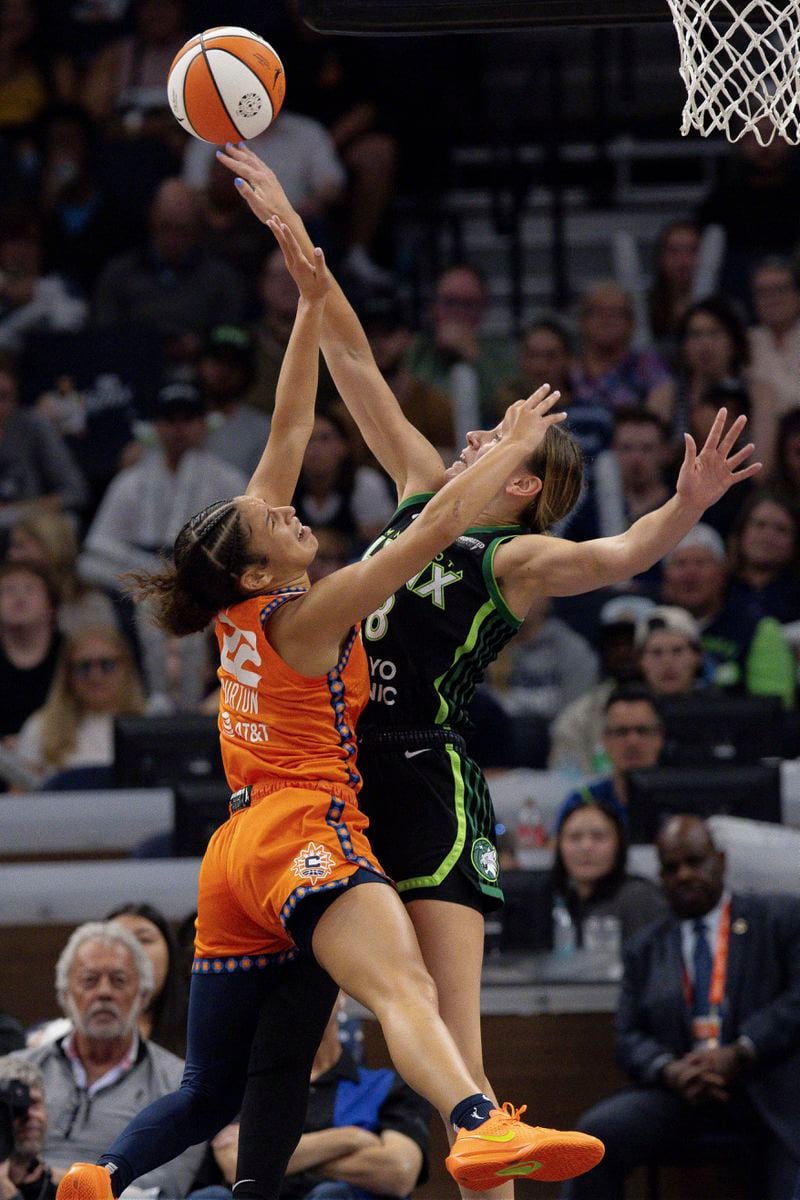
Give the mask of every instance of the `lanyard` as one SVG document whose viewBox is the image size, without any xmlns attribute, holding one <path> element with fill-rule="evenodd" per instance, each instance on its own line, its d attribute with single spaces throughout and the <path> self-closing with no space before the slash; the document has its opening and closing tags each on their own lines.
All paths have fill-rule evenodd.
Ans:
<svg viewBox="0 0 800 1200">
<path fill-rule="evenodd" d="M 712 968 L 708 1000 L 708 1013 L 719 1013 L 725 994 L 730 932 L 730 900 L 727 900 L 721 911 Z M 683 975 L 684 994 L 689 1012 L 693 1011 L 693 987 L 684 964 Z"/>
</svg>

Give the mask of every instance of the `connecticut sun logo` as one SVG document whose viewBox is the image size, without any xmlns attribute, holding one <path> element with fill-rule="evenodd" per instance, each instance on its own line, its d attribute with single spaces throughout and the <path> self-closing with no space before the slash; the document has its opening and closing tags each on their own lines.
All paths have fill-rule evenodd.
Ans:
<svg viewBox="0 0 800 1200">
<path fill-rule="evenodd" d="M 334 866 L 334 859 L 324 846 L 310 842 L 306 848 L 302 850 L 294 860 L 292 866 L 294 874 L 301 879 L 314 880 L 325 879 L 331 872 Z"/>
</svg>

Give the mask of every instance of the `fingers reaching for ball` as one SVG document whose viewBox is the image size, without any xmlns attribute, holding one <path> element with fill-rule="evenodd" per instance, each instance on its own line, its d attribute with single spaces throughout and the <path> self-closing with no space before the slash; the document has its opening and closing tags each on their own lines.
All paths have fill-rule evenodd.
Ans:
<svg viewBox="0 0 800 1200">
<path fill-rule="evenodd" d="M 330 279 L 328 274 L 323 252 L 319 247 L 315 247 L 313 262 L 306 257 L 289 226 L 280 220 L 279 216 L 273 214 L 267 219 L 266 223 L 273 233 L 282 251 L 287 269 L 297 284 L 302 297 L 309 302 L 324 300 L 330 288 Z"/>
</svg>

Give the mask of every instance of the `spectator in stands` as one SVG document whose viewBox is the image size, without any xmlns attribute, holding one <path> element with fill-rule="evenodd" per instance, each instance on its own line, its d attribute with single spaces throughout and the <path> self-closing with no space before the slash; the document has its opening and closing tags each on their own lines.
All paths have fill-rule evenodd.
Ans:
<svg viewBox="0 0 800 1200">
<path fill-rule="evenodd" d="M 372 254 L 387 209 L 394 194 L 398 149 L 397 140 L 389 130 L 395 113 L 383 111 L 386 106 L 381 103 L 386 83 L 380 58 L 372 51 L 366 54 L 358 39 L 309 39 L 306 34 L 302 48 L 304 77 L 292 91 L 293 100 L 303 112 L 313 116 L 327 128 L 348 175 L 348 187 L 344 206 L 346 226 L 343 232 L 345 253 L 341 266 L 342 271 L 364 286 L 378 287 L 391 284 L 391 275 L 375 263 Z"/>
<path fill-rule="evenodd" d="M 81 510 L 87 499 L 86 484 L 61 437 L 43 417 L 19 407 L 18 376 L 9 365 L 0 368 L 0 526 L 7 526 L 32 509 L 62 509 Z"/>
<path fill-rule="evenodd" d="M 522 335 L 518 352 L 518 368 L 516 376 L 502 385 L 497 394 L 495 410 L 498 417 L 503 414 L 510 403 L 533 392 L 545 382 L 561 392 L 559 407 L 568 413 L 567 427 L 579 443 L 590 472 L 597 455 L 611 444 L 613 429 L 613 415 L 604 404 L 576 400 L 573 394 L 575 359 L 572 340 L 565 326 L 556 319 L 545 319 L 534 322 Z"/>
<path fill-rule="evenodd" d="M 197 195 L 202 217 L 202 245 L 211 255 L 228 263 L 247 283 L 246 309 L 248 313 L 258 307 L 257 273 L 253 265 L 260 263 L 275 245 L 269 230 L 264 224 L 252 220 L 235 187 L 231 187 L 230 173 L 215 157 L 211 164 L 207 185 Z"/>
<path fill-rule="evenodd" d="M 699 628 L 692 615 L 682 608 L 661 605 L 653 608 L 637 623 L 635 641 L 644 683 L 655 696 L 671 696 L 688 694 L 698 686 L 702 669 L 703 655 Z"/>
<path fill-rule="evenodd" d="M 108 259 L 139 240 L 139 229 L 130 230 L 130 222 L 120 220 L 99 179 L 98 162 L 101 152 L 96 126 L 81 107 L 64 107 L 49 109 L 44 126 L 41 175 L 41 199 L 43 214 L 43 251 L 46 270 L 58 273 L 80 289 L 81 295 L 91 295 L 100 272 Z"/>
<path fill-rule="evenodd" d="M 758 490 L 742 510 L 730 541 L 731 579 L 728 600 L 734 605 L 755 601 L 764 616 L 774 617 L 783 624 L 797 620 L 800 616 L 800 521 L 797 512 L 778 495 Z"/>
<path fill-rule="evenodd" d="M 668 361 L 672 361 L 675 352 L 679 325 L 692 300 L 700 251 L 701 233 L 697 224 L 691 220 L 679 219 L 669 223 L 661 230 L 656 250 L 653 280 L 647 299 L 649 323 L 655 344 Z"/>
<path fill-rule="evenodd" d="M 50 1169 L 42 1157 L 43 1146 L 48 1126 L 48 1112 L 44 1092 L 44 1080 L 40 1069 L 33 1064 L 12 1056 L 0 1057 L 0 1086 L 17 1085 L 27 1089 L 30 1100 L 28 1108 L 12 1113 L 13 1149 L 11 1155 L 0 1162 L 0 1200 L 55 1200 L 56 1186 Z"/>
<path fill-rule="evenodd" d="M 296 313 L 298 294 L 297 287 L 288 272 L 280 248 L 274 246 L 264 259 L 260 275 L 259 290 L 264 311 L 252 327 L 256 350 L 256 366 L 254 382 L 244 397 L 246 403 L 268 413 L 272 413 L 278 378 Z M 318 407 L 324 407 L 335 401 L 337 395 L 324 360 L 321 358 L 317 399 Z"/>
<path fill-rule="evenodd" d="M 748 330 L 753 380 L 764 379 L 774 391 L 778 413 L 782 413 L 800 404 L 800 288 L 791 262 L 780 258 L 771 258 L 763 261 L 754 271 L 751 284 L 757 325 Z"/>
<path fill-rule="evenodd" d="M 42 264 L 43 252 L 41 231 L 29 214 L 9 214 L 4 218 L 0 243 L 0 350 L 16 353 L 23 348 L 26 336 L 35 332 L 74 332 L 82 327 L 89 313 L 85 302 L 70 292 L 63 279 L 55 273 L 44 274 Z"/>
<path fill-rule="evenodd" d="M 341 1042 L 339 1014 L 341 1001 L 333 1009 L 312 1066 L 310 1096 L 304 1131 L 289 1163 L 278 1200 L 377 1200 L 381 1197 L 401 1198 L 409 1195 L 424 1175 L 430 1134 L 430 1109 L 426 1102 L 408 1087 L 391 1068 L 371 1069 L 359 1065 Z M 215 1156 L 229 1185 L 235 1181 L 238 1126 L 225 1129 L 214 1141 Z"/>
<path fill-rule="evenodd" d="M 5 0 L 0 11 L 0 131 L 33 125 L 45 107 L 48 97 L 47 81 L 36 51 L 36 13 L 32 0 Z"/>
<path fill-rule="evenodd" d="M 768 470 L 774 434 L 776 415 L 774 390 L 764 379 L 751 379 L 749 349 L 745 327 L 735 311 L 725 299 L 714 297 L 694 304 L 686 312 L 679 330 L 678 375 L 660 386 L 650 398 L 649 407 L 661 417 L 675 440 L 682 442 L 682 434 L 692 425 L 692 411 L 715 386 L 736 384 L 745 390 L 749 399 L 749 416 L 748 437 L 758 446 L 759 454 Z"/>
<path fill-rule="evenodd" d="M 800 510 L 800 405 L 784 414 L 779 423 L 776 438 L 774 457 L 775 469 L 771 482 L 775 490 L 780 493 L 791 507 Z"/>
<path fill-rule="evenodd" d="M 610 764 L 603 748 L 606 703 L 613 691 L 638 679 L 640 673 L 634 642 L 635 631 L 638 621 L 654 608 L 654 602 L 647 598 L 636 596 L 622 596 L 606 601 L 600 613 L 600 624 L 597 641 L 602 667 L 602 682 L 566 707 L 551 728 L 552 743 L 548 762 L 551 769 L 585 777 L 604 772 Z"/>
<path fill-rule="evenodd" d="M 0 564 L 0 739 L 15 735 L 30 714 L 41 707 L 44 702 L 54 674 L 62 639 L 55 626 L 58 598 L 54 585 L 43 569 L 35 564 L 19 562 Z"/>
<path fill-rule="evenodd" d="M 92 584 L 114 589 L 121 573 L 138 569 L 152 570 L 171 546 L 179 528 L 195 512 L 221 497 L 244 493 L 247 477 L 204 449 L 206 431 L 205 408 L 198 389 L 189 383 L 172 383 L 162 387 L 157 398 L 154 422 L 158 444 L 135 465 L 120 472 L 110 485 L 88 531 L 80 561 L 80 575 Z M 166 710 L 174 707 L 174 688 L 168 676 L 170 664 L 166 636 L 151 623 L 146 604 L 136 606 L 137 629 L 144 653 L 144 671 L 148 690 Z M 179 706 L 192 709 L 204 696 L 208 649 L 202 633 L 180 641 Z"/>
<path fill-rule="evenodd" d="M 72 1022 L 73 1030 L 57 1040 L 23 1052 L 25 1058 L 41 1068 L 51 1123 L 44 1144 L 44 1156 L 59 1178 L 76 1159 L 93 1162 L 141 1107 L 178 1087 L 183 1071 L 183 1061 L 137 1033 L 138 1016 L 154 988 L 152 963 L 135 936 L 115 922 L 89 922 L 76 928 L 56 963 L 56 988 L 59 1004 Z M 204 1154 L 203 1145 L 192 1147 L 170 1163 L 142 1177 L 136 1185 L 155 1188 L 166 1197 L 185 1197 Z"/>
<path fill-rule="evenodd" d="M 200 213 L 195 195 L 180 179 L 171 178 L 160 185 L 150 208 L 148 241 L 145 246 L 111 260 L 101 274 L 94 294 L 93 321 L 98 328 L 136 325 L 154 330 L 167 340 L 169 356 L 177 360 L 192 358 L 198 351 L 206 334 L 218 323 L 238 323 L 243 314 L 244 288 L 242 279 L 229 265 L 213 257 L 202 249 Z"/>
<path fill-rule="evenodd" d="M 599 674 L 599 661 L 590 644 L 561 620 L 551 614 L 551 600 L 542 596 L 532 604 L 515 638 L 508 643 L 488 669 L 487 682 L 490 693 L 510 715 L 535 715 L 550 723 L 570 704 L 596 686 Z"/>
<path fill-rule="evenodd" d="M 616 917 L 620 924 L 622 940 L 626 941 L 641 928 L 665 914 L 666 904 L 657 886 L 647 879 L 627 873 L 628 839 L 626 825 L 616 806 L 584 790 L 584 794 L 576 793 L 561 811 L 555 833 L 556 841 L 553 867 L 542 880 L 541 909 L 546 918 L 550 917 L 555 903 L 560 900 L 570 914 L 577 933 L 578 945 L 583 944 L 583 925 L 588 917 Z M 546 920 L 549 944 L 552 949 L 553 920 Z"/>
<path fill-rule="evenodd" d="M 140 136 L 162 135 L 170 113 L 165 84 L 173 58 L 192 32 L 184 27 L 184 5 L 182 0 L 136 0 L 132 7 L 136 26 L 131 33 L 106 45 L 95 55 L 82 86 L 81 103 L 95 121 L 104 122 L 113 117 L 119 118 L 128 133 Z"/>
<path fill-rule="evenodd" d="M 240 472 L 204 450 L 207 429 L 205 405 L 198 389 L 191 383 L 173 382 L 162 387 L 156 401 L 154 420 L 157 443 L 135 466 L 125 469 L 112 481 L 86 537 L 81 562 L 81 575 L 104 586 L 116 587 L 119 573 L 140 567 L 153 570 L 160 554 L 170 548 L 178 530 L 189 516 L 222 495 L 236 495 L 243 492 L 247 480 Z"/>
<path fill-rule="evenodd" d="M 409 421 L 438 449 L 447 462 L 456 452 L 452 402 L 447 391 L 422 380 L 408 368 L 408 354 L 414 338 L 404 307 L 393 291 L 374 291 L 366 295 L 359 306 L 359 316 L 378 367 Z"/>
<path fill-rule="evenodd" d="M 657 840 L 663 888 L 673 913 L 637 936 L 627 949 L 621 1001 L 617 1017 L 617 1059 L 633 1085 L 601 1102 L 583 1116 L 578 1127 L 604 1139 L 606 1157 L 590 1176 L 569 1183 L 562 1194 L 570 1200 L 623 1200 L 625 1176 L 638 1164 L 685 1149 L 699 1134 L 725 1135 L 747 1155 L 757 1161 L 757 1182 L 749 1191 L 752 1200 L 786 1200 L 797 1172 L 800 1137 L 800 903 L 793 897 L 730 894 L 725 883 L 725 855 L 716 848 L 706 824 L 694 816 L 671 818 Z M 724 952 L 728 971 L 712 970 Z"/>
<path fill-rule="evenodd" d="M 782 137 L 775 137 L 763 146 L 759 143 L 754 132 L 747 132 L 736 144 L 726 170 L 698 210 L 697 216 L 700 225 L 717 224 L 725 231 L 727 244 L 721 291 L 744 305 L 750 303 L 749 282 L 755 265 L 767 255 L 784 255 L 797 243 L 800 232 L 800 181 L 792 148 Z"/>
<path fill-rule="evenodd" d="M 662 505 L 671 493 L 665 477 L 669 456 L 669 447 L 666 430 L 659 417 L 645 409 L 624 407 L 617 409 L 614 415 L 614 432 L 611 448 L 598 455 L 590 474 L 589 483 L 579 507 L 567 522 L 565 532 L 571 539 L 580 541 L 619 534 L 628 529 L 638 518 Z M 659 577 L 656 567 L 638 578 L 641 586 Z"/>
<path fill-rule="evenodd" d="M 713 419 L 720 407 L 725 407 L 730 420 L 734 420 L 740 415 L 748 415 L 751 407 L 751 396 L 743 380 L 732 379 L 711 386 L 691 407 L 688 414 L 688 431 L 695 439 L 696 445 L 704 444 L 713 423 Z M 703 517 L 704 522 L 714 528 L 724 539 L 728 537 L 741 509 L 756 489 L 755 481 L 747 479 L 735 494 L 728 493 L 706 511 Z M 736 448 L 745 445 L 745 435 L 741 436 Z"/>
<path fill-rule="evenodd" d="M 467 430 L 492 426 L 496 419 L 494 400 L 499 386 L 513 375 L 514 369 L 513 347 L 503 339 L 489 338 L 482 331 L 489 299 L 486 281 L 474 266 L 464 263 L 448 267 L 437 277 L 431 314 L 432 330 L 417 335 L 409 349 L 408 364 L 410 370 L 423 381 L 444 391 L 449 395 L 453 406 L 456 445 L 465 444 Z"/>
<path fill-rule="evenodd" d="M 611 774 L 570 793 L 561 806 L 556 823 L 557 828 L 573 808 L 593 799 L 601 800 L 614 809 L 623 823 L 627 825 L 627 772 L 656 766 L 664 745 L 664 727 L 655 697 L 646 687 L 630 685 L 611 693 L 606 704 L 603 744 L 611 766 Z"/>
<path fill-rule="evenodd" d="M 348 428 L 334 410 L 317 413 L 293 502 L 300 520 L 316 528 L 334 529 L 359 542 L 366 543 L 377 535 L 390 518 L 395 506 L 385 477 L 374 468 L 355 464 Z"/>
<path fill-rule="evenodd" d="M 652 351 L 633 351 L 634 315 L 631 297 L 614 281 L 606 281 L 590 286 L 580 299 L 581 346 L 574 382 L 574 399 L 583 403 L 601 405 L 611 409 L 626 406 L 643 406 L 649 399 L 655 388 L 669 379 L 669 372 L 664 362 Z"/>
<path fill-rule="evenodd" d="M 662 596 L 665 603 L 685 608 L 698 622 L 710 682 L 724 688 L 743 690 L 752 695 L 779 695 L 788 708 L 792 703 L 795 689 L 795 669 L 792 655 L 778 622 L 773 617 L 764 617 L 754 599 L 749 604 L 742 598 L 734 599 L 729 596 L 729 578 L 724 543 L 714 529 L 702 523 L 694 527 L 664 561 Z"/>
<path fill-rule="evenodd" d="M 79 579 L 76 569 L 79 547 L 74 524 L 65 514 L 43 510 L 32 510 L 20 517 L 10 528 L 6 561 L 35 563 L 46 569 L 55 586 L 59 598 L 57 624 L 61 633 L 70 636 L 89 626 L 114 626 L 117 622 L 116 610 L 109 596 L 98 589 L 89 587 Z"/>
<path fill-rule="evenodd" d="M 269 420 L 265 414 L 244 403 L 243 398 L 253 381 L 255 370 L 255 354 L 253 340 L 249 332 L 239 326 L 221 325 L 214 328 L 208 336 L 198 367 L 198 373 L 208 410 L 209 431 L 204 445 L 207 451 L 242 472 L 248 478 L 253 474 L 269 432 Z"/>
<path fill-rule="evenodd" d="M 105 918 L 106 922 L 113 920 L 130 931 L 148 955 L 152 963 L 154 980 L 152 994 L 147 1004 L 139 1014 L 138 1024 L 140 1035 L 183 1057 L 185 1053 L 188 986 L 175 937 L 169 923 L 160 911 L 148 903 L 128 903 L 114 908 Z"/>
<path fill-rule="evenodd" d="M 43 707 L 27 718 L 19 733 L 16 745 L 16 755 L 44 784 L 58 773 L 74 768 L 107 767 L 106 786 L 113 786 L 112 768 L 114 760 L 114 717 L 125 714 L 143 714 L 146 705 L 144 692 L 128 643 L 116 629 L 88 627 L 69 638 L 63 646 L 50 689 Z"/>
<path fill-rule="evenodd" d="M 309 570 L 309 578 L 313 583 L 346 565 L 353 560 L 352 540 L 337 530 L 329 528 L 321 528 L 315 534 L 318 544 L 317 554 Z"/>
</svg>

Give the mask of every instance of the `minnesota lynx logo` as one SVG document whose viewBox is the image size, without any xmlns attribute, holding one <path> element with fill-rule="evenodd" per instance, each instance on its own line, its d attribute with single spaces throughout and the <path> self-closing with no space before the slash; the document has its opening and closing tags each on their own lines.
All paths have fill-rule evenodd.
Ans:
<svg viewBox="0 0 800 1200">
<path fill-rule="evenodd" d="M 495 883 L 499 876 L 499 862 L 496 848 L 485 838 L 477 838 L 472 846 L 471 857 L 473 865 L 480 876 L 490 882 Z"/>
<path fill-rule="evenodd" d="M 424 598 L 429 596 L 434 605 L 441 609 L 445 608 L 444 590 L 450 585 L 461 580 L 463 575 L 462 571 L 447 570 L 440 561 L 434 560 L 418 574 L 407 581 L 406 586 L 412 593 Z"/>
</svg>

